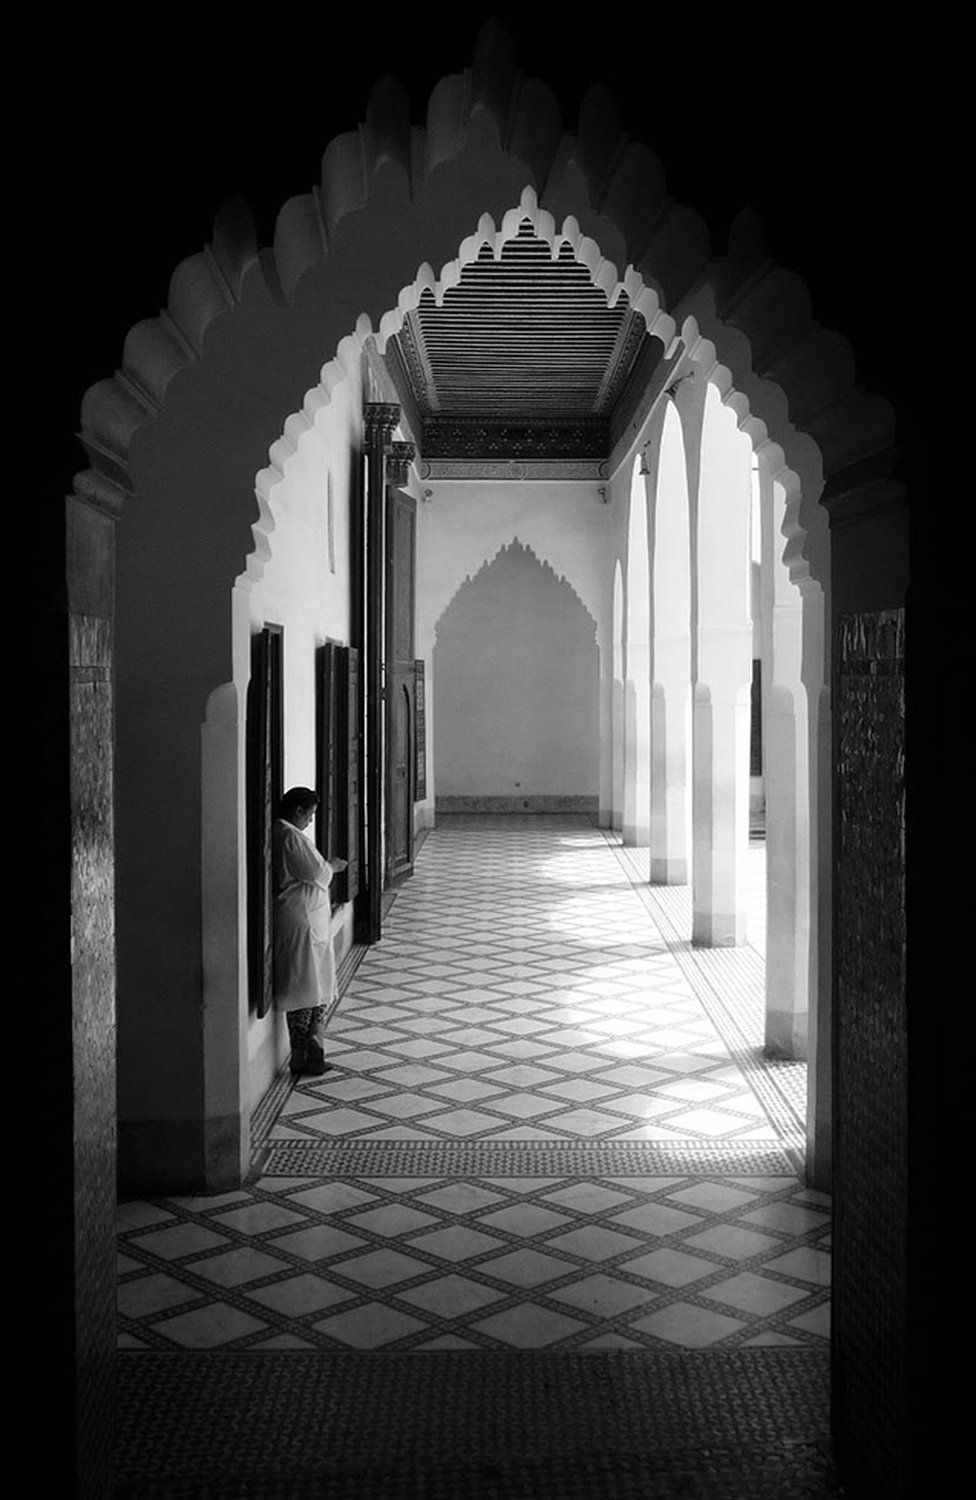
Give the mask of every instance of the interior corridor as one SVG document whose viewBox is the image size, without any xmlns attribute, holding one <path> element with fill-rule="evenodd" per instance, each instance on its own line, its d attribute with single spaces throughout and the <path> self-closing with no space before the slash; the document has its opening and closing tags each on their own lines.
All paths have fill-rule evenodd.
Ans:
<svg viewBox="0 0 976 1500">
<path fill-rule="evenodd" d="M 829 1200 L 801 1183 L 805 1065 L 767 1063 L 762 1057 L 763 946 L 693 949 L 689 889 L 641 884 L 647 850 L 628 849 L 585 816 L 442 817 L 419 851 L 415 876 L 394 894 L 380 944 L 366 951 L 328 1027 L 329 1073 L 292 1087 L 257 1156 L 260 1172 L 246 1188 L 225 1195 L 129 1202 L 120 1207 L 119 1342 L 131 1350 L 690 1350 L 768 1346 L 826 1348 L 830 1244 Z M 753 928 L 762 934 L 762 843 L 750 847 Z"/>
</svg>

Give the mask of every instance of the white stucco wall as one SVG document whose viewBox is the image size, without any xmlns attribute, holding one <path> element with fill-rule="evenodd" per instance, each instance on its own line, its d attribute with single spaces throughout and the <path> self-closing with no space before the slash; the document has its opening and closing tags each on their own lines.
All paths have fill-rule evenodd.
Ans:
<svg viewBox="0 0 976 1500">
<path fill-rule="evenodd" d="M 299 435 L 295 452 L 284 463 L 284 475 L 267 497 L 273 524 L 264 526 L 270 556 L 238 580 L 234 636 L 235 679 L 245 685 L 250 671 L 250 638 L 266 623 L 283 627 L 284 787 L 317 784 L 316 743 L 316 649 L 326 641 L 349 641 L 349 522 L 353 456 L 361 422 L 358 370 L 350 369 L 348 377 L 332 390 L 330 400 L 317 408 L 312 425 Z M 284 1017 L 273 1012 L 262 1019 L 247 1017 L 247 1094 L 253 1109 L 288 1054 Z M 350 942 L 351 904 L 336 911 L 333 926 L 338 958 Z M 238 841 L 243 886 L 245 840 Z M 332 510 L 330 547 L 329 495 Z"/>
<path fill-rule="evenodd" d="M 478 737 L 466 732 L 442 746 L 443 728 L 438 729 L 435 643 L 438 623 L 462 586 L 515 541 L 568 584 L 591 619 L 598 645 L 608 638 L 609 589 L 606 574 L 609 511 L 595 481 L 429 481 L 429 494 L 418 516 L 418 648 L 428 667 L 428 797 L 421 814 L 429 819 L 436 795 L 492 795 L 543 794 L 598 795 L 599 682 L 595 660 L 589 717 L 577 715 L 575 732 L 569 729 L 570 717 L 560 719 L 562 742 L 551 741 L 541 768 L 539 734 L 518 732 L 529 725 L 523 706 L 509 707 L 504 724 L 496 720 L 496 733 Z M 487 725 L 493 713 L 502 710 L 503 698 L 495 694 L 484 707 Z M 490 658 L 494 645 L 487 639 L 479 656 Z M 532 652 L 531 671 L 538 673 L 543 666 Z M 490 674 L 480 685 L 491 692 Z"/>
</svg>

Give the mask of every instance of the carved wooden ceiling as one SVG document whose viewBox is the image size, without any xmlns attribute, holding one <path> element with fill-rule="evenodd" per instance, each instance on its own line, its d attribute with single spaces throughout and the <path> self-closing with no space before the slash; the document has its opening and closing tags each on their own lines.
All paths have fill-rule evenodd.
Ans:
<svg viewBox="0 0 976 1500">
<path fill-rule="evenodd" d="M 659 341 L 649 338 L 643 318 L 633 312 L 623 291 L 612 304 L 565 241 L 556 252 L 525 220 L 516 239 L 505 242 L 498 260 L 488 245 L 461 272 L 459 284 L 445 291 L 440 307 L 428 290 L 387 347 L 387 362 L 401 391 L 409 385 L 415 417 L 422 427 L 421 449 L 426 459 L 601 461 L 609 456 L 612 414 L 638 376 L 642 387 L 662 352 Z"/>
</svg>

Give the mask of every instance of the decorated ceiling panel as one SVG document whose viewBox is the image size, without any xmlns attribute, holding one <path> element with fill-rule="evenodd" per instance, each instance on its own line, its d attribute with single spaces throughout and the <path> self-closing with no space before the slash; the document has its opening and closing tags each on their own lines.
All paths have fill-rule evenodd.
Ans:
<svg viewBox="0 0 976 1500">
<path fill-rule="evenodd" d="M 610 418 L 637 363 L 646 376 L 649 348 L 660 350 L 622 290 L 612 304 L 565 240 L 554 249 L 524 220 L 517 237 L 505 242 L 498 257 L 488 244 L 461 272 L 458 284 L 444 291 L 440 305 L 428 289 L 388 347 L 388 360 L 400 385 L 408 381 L 423 430 L 422 448 L 425 458 L 601 460 L 609 453 Z"/>
</svg>

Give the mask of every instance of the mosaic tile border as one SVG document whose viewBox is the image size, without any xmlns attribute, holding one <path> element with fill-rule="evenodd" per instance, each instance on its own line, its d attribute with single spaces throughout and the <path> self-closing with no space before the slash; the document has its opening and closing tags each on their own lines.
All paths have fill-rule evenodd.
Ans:
<svg viewBox="0 0 976 1500">
<path fill-rule="evenodd" d="M 264 1158 L 267 1139 L 279 1116 L 281 1109 L 289 1096 L 295 1081 L 287 1061 L 279 1070 L 251 1117 L 250 1127 L 251 1161 L 252 1173 Z"/>
<path fill-rule="evenodd" d="M 264 1176 L 319 1176 L 331 1178 L 353 1176 L 545 1176 L 658 1175 L 674 1173 L 742 1174 L 795 1174 L 795 1166 L 785 1148 L 727 1141 L 720 1144 L 620 1142 L 452 1140 L 385 1141 L 349 1138 L 335 1142 L 273 1141 L 264 1166 Z"/>
<path fill-rule="evenodd" d="M 782 1500 L 833 1496 L 835 1488 L 828 1447 L 829 1370 L 825 1351 L 804 1349 L 670 1354 L 616 1352 L 602 1356 L 491 1353 L 431 1354 L 381 1360 L 351 1353 L 121 1355 L 117 1500 L 378 1500 L 592 1500 L 612 1495 L 617 1500 Z"/>
</svg>

